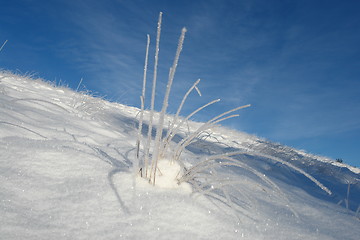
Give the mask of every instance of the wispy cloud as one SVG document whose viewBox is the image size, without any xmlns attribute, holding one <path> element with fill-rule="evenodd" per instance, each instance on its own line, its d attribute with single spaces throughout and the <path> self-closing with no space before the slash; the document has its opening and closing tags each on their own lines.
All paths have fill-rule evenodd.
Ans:
<svg viewBox="0 0 360 240">
<path fill-rule="evenodd" d="M 179 6 L 177 15 L 168 5 L 148 5 L 142 12 L 136 2 L 119 2 L 115 5 L 106 0 L 104 4 L 96 1 L 79 1 L 70 4 L 65 16 L 76 27 L 72 29 L 74 38 L 63 43 L 67 46 L 60 47 L 62 54 L 73 57 L 77 63 L 77 67 L 87 75 L 90 85 L 100 87 L 102 92 L 110 94 L 110 98 L 132 105 L 139 104 L 138 97 L 140 93 L 146 38 L 146 34 L 151 33 L 153 50 L 158 10 L 169 10 L 165 15 L 160 51 L 160 75 L 158 88 L 162 89 L 166 83 L 168 69 L 171 65 L 181 27 L 185 26 L 189 29 L 174 86 L 171 112 L 176 107 L 186 89 L 198 78 L 202 79 L 200 86 L 203 92 L 203 97 L 192 96 L 191 104 L 184 108 L 185 112 L 212 99 L 223 98 L 223 102 L 216 107 L 205 111 L 204 115 L 209 115 L 223 109 L 249 103 L 253 104 L 253 109 L 247 113 L 249 117 L 230 123 L 241 128 L 241 124 L 275 139 L 289 139 L 324 136 L 330 132 L 343 132 L 358 128 L 360 116 L 358 102 L 351 99 L 358 99 L 357 95 L 356 72 L 350 74 L 340 68 L 347 64 L 355 64 L 359 61 L 347 62 L 353 55 L 346 45 L 360 39 L 357 34 L 351 36 L 349 27 L 341 28 L 335 23 L 333 31 L 326 30 L 327 22 L 322 22 L 311 28 L 301 14 L 304 9 L 292 7 L 287 9 L 289 15 L 279 15 L 276 11 L 283 12 L 282 6 L 262 5 L 260 9 L 257 4 L 247 1 L 239 5 L 234 1 L 234 8 L 212 1 L 203 2 L 198 5 L 189 3 L 189 8 Z M 298 18 L 289 20 L 291 13 Z M 152 70 L 150 65 L 148 76 L 151 78 Z M 153 56 L 149 57 L 152 65 Z"/>
<path fill-rule="evenodd" d="M 114 6 L 121 10 L 121 5 L 111 4 L 107 0 L 105 3 L 96 1 L 75 1 L 70 3 L 65 14 L 67 21 L 72 25 L 71 32 L 72 39 L 65 40 L 58 50 L 58 54 L 72 61 L 79 72 L 83 72 L 85 85 L 90 85 L 89 88 L 95 88 L 104 93 L 110 95 L 108 97 L 114 100 L 121 100 L 125 103 L 132 103 L 134 94 L 140 92 L 143 56 L 146 42 L 146 35 L 143 29 L 136 29 L 136 25 L 132 21 L 137 17 L 128 12 L 128 16 L 121 15 L 121 12 L 114 14 Z M 117 98 L 122 95 L 122 99 Z"/>
</svg>

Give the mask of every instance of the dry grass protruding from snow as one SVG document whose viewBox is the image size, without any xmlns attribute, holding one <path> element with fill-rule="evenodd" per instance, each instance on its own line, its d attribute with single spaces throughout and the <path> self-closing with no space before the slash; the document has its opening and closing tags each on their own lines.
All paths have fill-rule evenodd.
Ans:
<svg viewBox="0 0 360 240">
<path fill-rule="evenodd" d="M 185 123 L 194 115 L 205 108 L 220 101 L 220 99 L 214 100 L 196 109 L 184 118 L 180 118 L 181 111 L 190 93 L 195 90 L 201 96 L 198 86 L 200 78 L 193 84 L 184 95 L 175 115 L 168 126 L 166 134 L 163 134 L 165 127 L 165 121 L 171 89 L 184 41 L 186 32 L 186 28 L 182 29 L 177 48 L 173 64 L 169 72 L 169 76 L 161 111 L 156 122 L 155 120 L 154 106 L 155 100 L 160 38 L 161 33 L 162 13 L 160 13 L 158 23 L 155 54 L 154 73 L 152 87 L 151 102 L 147 134 L 144 138 L 142 134 L 144 121 L 145 101 L 150 36 L 147 34 L 147 40 L 144 71 L 142 94 L 140 98 L 141 102 L 140 116 L 136 146 L 136 159 L 134 165 L 134 172 L 135 178 L 140 172 L 140 176 L 145 179 L 151 184 L 161 186 L 176 182 L 178 184 L 191 184 L 193 191 L 220 201 L 238 213 L 246 214 L 241 204 L 251 205 L 251 200 L 246 193 L 242 193 L 241 189 L 236 189 L 237 197 L 229 192 L 227 187 L 235 187 L 237 183 L 228 178 L 222 178 L 217 173 L 227 167 L 239 168 L 247 171 L 259 178 L 263 184 L 269 186 L 282 200 L 284 205 L 289 207 L 296 217 L 296 213 L 291 207 L 289 201 L 278 185 L 263 173 L 234 157 L 237 155 L 246 155 L 273 160 L 287 166 L 296 171 L 302 174 L 313 182 L 324 191 L 331 195 L 331 191 L 313 177 L 299 168 L 281 159 L 263 154 L 237 151 L 207 157 L 202 161 L 190 167 L 186 167 L 181 157 L 187 146 L 188 146 L 217 124 L 230 118 L 238 117 L 239 115 L 233 113 L 239 110 L 251 106 L 247 105 L 234 108 L 217 115 L 201 125 L 194 131 L 190 133 L 177 143 L 175 146 L 170 144 L 176 135 L 180 135 L 180 131 Z M 155 122 L 157 123 L 155 138 L 153 139 L 152 132 L 155 127 Z M 239 201 L 238 196 L 244 198 Z M 167 177 L 171 176 L 172 180 Z M 171 175 L 167 175 L 170 171 Z"/>
</svg>

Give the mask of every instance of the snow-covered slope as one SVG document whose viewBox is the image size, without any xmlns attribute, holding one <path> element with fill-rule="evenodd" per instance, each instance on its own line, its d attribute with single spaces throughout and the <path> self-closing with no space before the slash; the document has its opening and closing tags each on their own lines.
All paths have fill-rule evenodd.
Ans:
<svg viewBox="0 0 360 240">
<path fill-rule="evenodd" d="M 231 180 L 232 205 L 227 204 L 216 191 L 209 195 L 196 193 L 194 187 L 185 184 L 170 186 L 152 186 L 138 177 L 134 182 L 132 167 L 135 157 L 135 145 L 137 133 L 137 119 L 138 109 L 106 101 L 64 88 L 55 87 L 45 82 L 2 72 L 0 78 L 0 233 L 1 239 L 234 239 L 358 239 L 360 235 L 360 221 L 356 212 L 360 202 L 359 169 L 340 164 L 328 159 L 269 142 L 247 134 L 221 127 L 212 128 L 189 146 L 182 157 L 189 166 L 197 163 L 205 156 L 234 151 L 254 152 L 279 158 L 288 162 L 310 174 L 333 192 L 329 195 L 302 174 L 283 164 L 278 163 L 266 157 L 245 155 L 236 159 L 258 171 L 280 187 L 281 191 L 276 190 L 265 178 L 239 168 L 224 167 L 218 174 Z M 202 123 L 190 122 L 183 132 L 192 131 Z M 172 116 L 167 116 L 168 122 Z"/>
</svg>

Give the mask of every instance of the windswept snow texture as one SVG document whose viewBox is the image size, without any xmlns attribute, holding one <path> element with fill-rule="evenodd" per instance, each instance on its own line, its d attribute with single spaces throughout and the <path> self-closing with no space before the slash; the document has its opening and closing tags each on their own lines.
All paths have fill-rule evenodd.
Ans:
<svg viewBox="0 0 360 240">
<path fill-rule="evenodd" d="M 301 174 L 281 164 L 265 158 L 242 155 L 239 160 L 265 175 L 280 187 L 285 197 L 281 196 L 262 179 L 242 169 L 226 167 L 217 173 L 232 179 L 232 189 L 233 205 L 229 206 L 215 197 L 192 192 L 191 187 L 153 187 L 140 177 L 134 181 L 132 166 L 135 156 L 135 146 L 137 134 L 137 119 L 138 109 L 106 101 L 67 89 L 53 86 L 45 82 L 2 72 L 0 78 L 0 239 L 200 239 L 360 239 L 360 217 L 356 212 L 360 202 L 359 170 L 323 157 L 316 156 L 219 126 L 206 132 L 188 147 L 182 158 L 187 166 L 195 164 L 204 157 L 229 151 L 249 151 L 274 156 L 290 162 L 313 176 L 334 193 L 330 196 Z M 174 138 L 174 144 L 191 131 L 195 130 L 201 123 L 189 122 L 183 132 Z M 173 116 L 167 116 L 165 121 L 170 121 Z M 148 132 L 145 124 L 143 132 Z"/>
</svg>

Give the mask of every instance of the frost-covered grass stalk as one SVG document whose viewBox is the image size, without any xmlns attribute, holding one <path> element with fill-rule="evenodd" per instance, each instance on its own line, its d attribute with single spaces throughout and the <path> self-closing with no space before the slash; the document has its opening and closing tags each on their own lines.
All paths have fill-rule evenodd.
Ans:
<svg viewBox="0 0 360 240">
<path fill-rule="evenodd" d="M 0 48 L 0 53 L 6 44 L 8 40 L 5 40 L 5 41 Z"/>
<path fill-rule="evenodd" d="M 135 165 L 134 170 L 135 168 L 135 173 L 136 175 L 139 168 L 139 164 L 140 158 L 139 160 L 140 148 L 140 144 L 142 131 L 143 123 L 144 112 L 145 102 L 144 104 L 145 98 L 146 88 L 147 72 L 148 60 L 148 56 L 150 41 L 150 37 L 151 36 L 147 35 L 147 41 L 145 58 L 144 71 L 143 79 L 143 83 L 142 94 L 140 98 L 141 104 L 140 118 L 139 123 L 137 140 L 136 145 L 136 158 Z"/>
<path fill-rule="evenodd" d="M 347 208 L 348 210 L 350 206 L 349 205 L 350 198 L 349 200 L 350 193 L 350 190 L 351 184 L 349 181 L 347 188 L 347 190 L 346 197 L 338 202 L 338 205 L 340 205 L 344 202 L 346 210 Z"/>
<path fill-rule="evenodd" d="M 345 201 L 346 208 L 349 209 L 349 201 L 350 187 L 351 186 L 349 182 L 348 184 L 347 191 L 347 195 Z"/>
<path fill-rule="evenodd" d="M 148 129 L 146 147 L 145 145 L 144 166 L 143 166 L 145 173 L 145 178 L 147 178 L 148 177 L 149 159 L 150 150 L 152 137 L 153 117 L 154 117 L 155 97 L 156 92 L 157 70 L 158 64 L 159 50 L 160 40 L 161 30 L 162 16 L 162 12 L 160 12 L 158 21 L 157 34 L 156 43 L 155 56 L 154 71 L 152 88 L 151 101 L 150 117 L 149 121 L 149 125 Z M 146 76 L 144 76 L 144 81 L 143 88 L 147 87 L 146 86 Z M 144 97 L 143 102 L 145 102 L 145 98 Z M 144 173 L 141 174 L 144 175 Z M 144 89 L 143 92 L 145 91 Z"/>
</svg>

